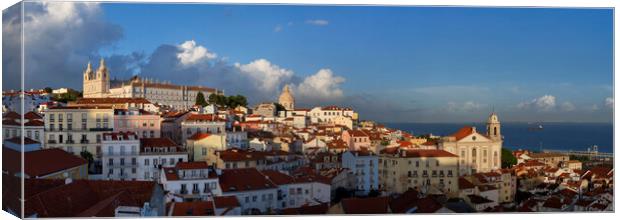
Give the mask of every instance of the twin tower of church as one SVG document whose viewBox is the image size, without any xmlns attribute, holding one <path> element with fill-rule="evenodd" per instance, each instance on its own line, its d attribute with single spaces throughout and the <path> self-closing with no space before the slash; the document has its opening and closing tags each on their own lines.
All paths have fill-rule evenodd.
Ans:
<svg viewBox="0 0 620 220">
<path fill-rule="evenodd" d="M 110 90 L 110 80 L 109 71 L 105 64 L 104 58 L 102 58 L 98 67 L 96 71 L 93 71 L 91 63 L 89 62 L 86 69 L 83 74 L 83 97 L 100 98 L 105 97 L 109 94 Z"/>
</svg>

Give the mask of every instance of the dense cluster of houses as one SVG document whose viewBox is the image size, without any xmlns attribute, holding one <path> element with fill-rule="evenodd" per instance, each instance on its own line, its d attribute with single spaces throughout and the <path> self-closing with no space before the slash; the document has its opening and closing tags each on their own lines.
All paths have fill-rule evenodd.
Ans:
<svg viewBox="0 0 620 220">
<path fill-rule="evenodd" d="M 186 216 L 276 214 L 362 214 L 519 211 L 613 211 L 613 169 L 601 167 L 587 168 L 563 155 L 514 151 L 519 163 L 511 168 L 501 168 L 502 137 L 500 120 L 494 112 L 488 118 L 485 132 L 478 132 L 475 127 L 467 126 L 446 137 L 418 136 L 369 121 L 360 121 L 357 112 L 348 107 L 322 106 L 306 109 L 295 108 L 289 89 L 285 87 L 277 103 L 261 103 L 252 109 L 242 106 L 232 109 L 214 105 L 177 109 L 143 97 L 89 97 L 65 104 L 48 102 L 50 106 L 22 114 L 7 109 L 3 114 L 3 209 L 18 215 L 22 205 L 15 189 L 25 187 L 25 217 L 87 217 Z M 20 151 L 25 154 L 25 169 L 21 169 Z M 23 186 L 19 177 L 26 177 Z"/>
</svg>

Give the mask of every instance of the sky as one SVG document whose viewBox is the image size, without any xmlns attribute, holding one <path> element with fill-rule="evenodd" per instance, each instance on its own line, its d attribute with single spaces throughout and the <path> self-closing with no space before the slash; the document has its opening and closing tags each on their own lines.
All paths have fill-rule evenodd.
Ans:
<svg viewBox="0 0 620 220">
<path fill-rule="evenodd" d="M 483 122 L 491 111 L 498 112 L 501 121 L 537 122 L 544 121 L 573 122 L 612 122 L 613 113 L 613 11 L 608 9 L 534 8 L 409 7 L 353 6 L 235 5 L 191 4 L 49 3 L 27 3 L 25 13 L 26 88 L 61 87 L 81 88 L 81 74 L 89 60 L 98 67 L 98 60 L 103 57 L 110 68 L 112 77 L 123 79 L 136 75 L 182 84 L 201 85 L 223 89 L 227 95 L 244 94 L 252 104 L 275 101 L 283 86 L 290 84 L 299 108 L 333 104 L 355 108 L 362 118 L 386 122 Z M 10 51 L 19 48 L 9 40 L 19 41 L 19 29 L 10 25 L 14 19 L 5 19 L 3 50 Z M 3 59 L 6 72 L 16 72 L 11 69 L 19 59 Z M 4 90 L 16 84 L 10 80 L 3 80 Z M 19 17 L 9 9 L 3 13 L 4 17 Z"/>
</svg>

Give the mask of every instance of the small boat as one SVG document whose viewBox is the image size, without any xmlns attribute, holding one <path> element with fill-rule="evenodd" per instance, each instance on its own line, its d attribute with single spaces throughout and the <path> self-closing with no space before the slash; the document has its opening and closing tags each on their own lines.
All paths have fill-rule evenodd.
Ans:
<svg viewBox="0 0 620 220">
<path fill-rule="evenodd" d="M 533 131 L 539 131 L 544 129 L 542 124 L 538 124 L 537 126 L 533 126 L 528 128 L 528 130 Z"/>
</svg>

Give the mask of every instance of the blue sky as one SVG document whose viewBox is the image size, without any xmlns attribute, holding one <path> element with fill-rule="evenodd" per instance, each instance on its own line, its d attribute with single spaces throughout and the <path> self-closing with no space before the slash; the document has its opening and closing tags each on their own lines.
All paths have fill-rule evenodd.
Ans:
<svg viewBox="0 0 620 220">
<path fill-rule="evenodd" d="M 245 95 L 255 102 L 273 101 L 283 84 L 292 84 L 301 106 L 330 103 L 353 106 L 371 119 L 383 121 L 481 121 L 494 108 L 505 121 L 580 121 L 611 122 L 613 109 L 613 11 L 609 9 L 481 8 L 443 7 L 374 7 L 328 6 L 163 4 L 101 4 L 94 20 L 109 25 L 112 30 L 120 29 L 120 36 L 111 37 L 99 46 L 89 48 L 88 59 L 93 60 L 100 55 L 107 58 L 139 54 L 132 68 L 118 68 L 118 76 L 128 76 L 127 71 L 183 83 L 196 83 L 225 88 L 228 94 L 250 92 L 230 85 L 230 81 L 214 82 L 212 72 L 223 70 L 247 76 L 262 70 L 261 76 L 269 76 L 274 71 L 285 77 L 275 83 L 274 89 Z M 190 68 L 164 67 L 152 57 L 168 57 L 165 46 L 174 48 L 193 39 L 195 48 L 205 48 L 217 58 L 204 59 L 206 66 L 194 66 Z M 321 87 L 321 81 L 308 79 L 322 71 L 329 70 L 323 79 L 334 83 Z M 268 71 L 251 64 L 259 59 L 267 60 Z M 331 90 L 321 97 L 311 95 L 324 90 Z M 118 64 L 113 65 L 126 67 L 128 63 Z M 193 81 L 191 76 L 201 77 Z"/>
</svg>

